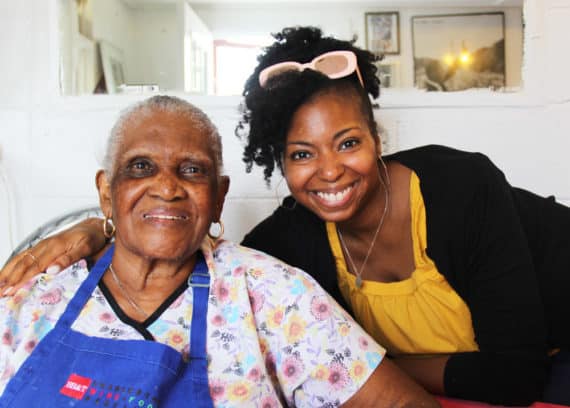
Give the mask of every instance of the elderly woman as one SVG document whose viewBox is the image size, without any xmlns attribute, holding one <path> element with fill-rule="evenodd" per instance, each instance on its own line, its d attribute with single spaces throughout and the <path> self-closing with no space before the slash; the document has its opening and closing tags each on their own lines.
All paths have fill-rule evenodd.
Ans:
<svg viewBox="0 0 570 408">
<path fill-rule="evenodd" d="M 125 112 L 111 132 L 104 167 L 95 177 L 104 216 L 103 231 L 108 238 L 114 234 L 114 243 L 92 267 L 83 260 L 57 275 L 43 275 L 20 289 L 13 298 L 4 298 L 0 304 L 2 339 L 1 352 L 0 406 L 69 406 L 87 402 L 112 406 L 169 407 L 192 406 L 339 406 L 431 406 L 437 403 L 382 356 L 384 352 L 308 275 L 262 253 L 221 240 L 209 233 L 210 224 L 218 223 L 229 181 L 222 173 L 220 136 L 203 112 L 177 98 L 159 96 L 146 100 Z"/>
</svg>

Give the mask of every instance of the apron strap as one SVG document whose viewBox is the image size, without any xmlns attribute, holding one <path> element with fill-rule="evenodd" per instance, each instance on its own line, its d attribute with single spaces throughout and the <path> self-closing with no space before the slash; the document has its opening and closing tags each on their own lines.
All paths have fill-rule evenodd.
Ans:
<svg viewBox="0 0 570 408">
<path fill-rule="evenodd" d="M 96 263 L 69 303 L 61 317 L 57 322 L 55 326 L 70 328 L 79 315 L 85 305 L 90 298 L 92 293 L 110 264 L 111 263 L 114 251 L 114 244 L 112 244 L 102 257 Z"/>
<path fill-rule="evenodd" d="M 193 302 L 192 321 L 190 331 L 190 359 L 206 358 L 206 342 L 207 336 L 206 332 L 207 324 L 207 315 L 209 291 L 210 277 L 206 263 L 203 257 L 199 256 L 194 269 L 188 279 L 188 284 L 193 290 Z"/>
<path fill-rule="evenodd" d="M 192 322 L 190 330 L 190 359 L 206 359 L 207 317 L 210 277 L 207 265 L 202 255 L 199 254 L 195 267 L 188 279 L 188 284 L 193 290 L 193 303 Z M 70 328 L 91 296 L 95 288 L 112 261 L 114 250 L 114 244 L 112 244 L 102 257 L 96 263 L 69 303 L 61 318 L 57 321 L 56 326 Z"/>
</svg>

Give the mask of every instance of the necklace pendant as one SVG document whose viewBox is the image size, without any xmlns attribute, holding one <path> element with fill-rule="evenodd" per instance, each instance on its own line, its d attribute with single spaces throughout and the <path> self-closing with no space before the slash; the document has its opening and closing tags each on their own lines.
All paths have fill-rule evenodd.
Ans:
<svg viewBox="0 0 570 408">
<path fill-rule="evenodd" d="M 362 281 L 361 276 L 357 276 L 356 279 L 356 284 L 357 288 L 361 288 L 362 286 Z"/>
</svg>

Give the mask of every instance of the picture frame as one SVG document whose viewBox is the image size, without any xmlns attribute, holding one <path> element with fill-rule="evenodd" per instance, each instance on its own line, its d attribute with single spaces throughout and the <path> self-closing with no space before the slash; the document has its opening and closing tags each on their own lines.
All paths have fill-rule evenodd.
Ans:
<svg viewBox="0 0 570 408">
<path fill-rule="evenodd" d="M 108 94 L 120 93 L 126 84 L 126 80 L 124 70 L 124 56 L 123 51 L 106 41 L 100 41 L 100 48 L 103 71 L 107 92 Z"/>
<path fill-rule="evenodd" d="M 400 35 L 399 12 L 395 11 L 389 12 L 365 12 L 365 27 L 366 47 L 369 51 L 378 55 L 396 55 L 400 54 Z"/>
<path fill-rule="evenodd" d="M 475 88 L 499 89 L 506 86 L 505 31 L 505 21 L 504 12 L 495 12 L 413 16 L 411 20 L 414 73 L 414 84 L 416 88 L 432 91 L 457 91 Z"/>
</svg>

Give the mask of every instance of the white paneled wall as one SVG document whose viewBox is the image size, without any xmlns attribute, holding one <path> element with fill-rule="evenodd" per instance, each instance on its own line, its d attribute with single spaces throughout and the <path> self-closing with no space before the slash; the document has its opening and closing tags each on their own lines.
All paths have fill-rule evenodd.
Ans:
<svg viewBox="0 0 570 408">
<path fill-rule="evenodd" d="M 12 2 L 0 0 L 0 79 L 0 134 L 1 164 L 9 179 L 14 211 L 11 227 L 17 243 L 42 223 L 64 212 L 97 202 L 94 180 L 102 143 L 120 109 L 140 98 L 136 96 L 61 97 L 58 93 L 56 0 L 31 0 Z M 527 0 L 525 21 L 527 28 L 525 48 L 524 92 L 509 95 L 475 92 L 443 95 L 385 92 L 379 101 L 381 106 L 379 117 L 400 149 L 428 143 L 442 143 L 466 149 L 486 152 L 499 165 L 514 184 L 532 189 L 542 194 L 553 194 L 565 201 L 570 200 L 570 80 L 570 57 L 566 45 L 569 36 L 570 0 Z M 260 170 L 246 176 L 241 158 L 241 145 L 233 133 L 238 117 L 238 97 L 186 97 L 211 115 L 223 135 L 226 172 L 233 178 L 224 214 L 227 236 L 238 241 L 246 231 L 275 207 L 277 198 L 273 189 L 266 189 Z M 6 192 L 0 187 L 0 264 L 10 251 L 9 223 L 6 207 Z"/>
</svg>

